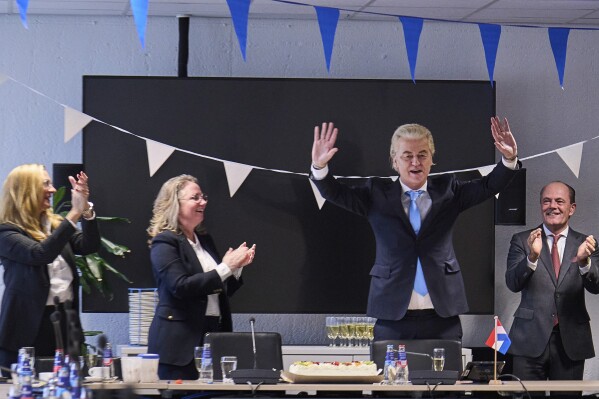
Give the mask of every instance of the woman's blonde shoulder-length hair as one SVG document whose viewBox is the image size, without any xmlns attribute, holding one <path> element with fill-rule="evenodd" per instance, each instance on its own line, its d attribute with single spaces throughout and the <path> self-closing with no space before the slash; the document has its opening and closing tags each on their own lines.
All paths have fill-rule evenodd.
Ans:
<svg viewBox="0 0 599 399">
<path fill-rule="evenodd" d="M 51 224 L 52 228 L 56 228 L 64 218 L 53 213 L 51 207 L 42 213 L 41 206 L 44 195 L 44 177 L 43 173 L 46 169 L 42 164 L 25 164 L 16 167 L 10 172 L 4 182 L 0 199 L 0 223 L 9 223 L 17 226 L 25 231 L 33 238 L 38 241 L 44 240 L 47 236 L 42 226 L 42 220 L 44 216 Z"/>
<path fill-rule="evenodd" d="M 183 233 L 180 228 L 178 219 L 180 207 L 178 194 L 184 187 L 188 183 L 194 183 L 199 185 L 198 180 L 191 175 L 183 174 L 170 179 L 163 184 L 154 202 L 153 209 L 153 215 L 151 219 L 150 224 L 147 230 L 150 240 L 163 231 L 171 231 L 177 234 Z M 196 228 L 196 233 L 203 234 L 204 230 L 201 225 Z"/>
</svg>

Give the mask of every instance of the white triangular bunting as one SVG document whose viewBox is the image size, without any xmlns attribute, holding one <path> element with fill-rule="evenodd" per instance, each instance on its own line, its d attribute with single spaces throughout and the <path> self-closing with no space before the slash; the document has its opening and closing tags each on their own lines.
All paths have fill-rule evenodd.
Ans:
<svg viewBox="0 0 599 399">
<path fill-rule="evenodd" d="M 477 169 L 478 171 L 483 177 L 488 175 L 495 167 L 497 165 L 486 165 L 488 166 L 484 166 Z"/>
<path fill-rule="evenodd" d="M 557 153 L 562 159 L 578 179 L 579 175 L 583 148 L 583 143 L 578 143 L 556 150 Z"/>
<path fill-rule="evenodd" d="M 396 182 L 397 181 L 399 177 L 398 175 L 393 175 L 395 176 L 390 176 L 391 180 L 394 182 Z"/>
<path fill-rule="evenodd" d="M 318 205 L 319 209 L 322 209 L 322 207 L 326 201 L 321 195 L 319 191 L 311 179 L 308 179 L 312 188 L 314 195 Z"/>
<path fill-rule="evenodd" d="M 90 122 L 94 119 L 87 115 L 69 107 L 65 107 L 64 116 L 64 142 L 66 143 L 70 140 Z"/>
<path fill-rule="evenodd" d="M 253 168 L 252 166 L 233 162 L 227 161 L 223 162 L 227 178 L 228 186 L 229 186 L 230 196 L 233 197 L 236 192 L 243 183 Z"/>
<path fill-rule="evenodd" d="M 149 139 L 145 139 L 146 141 L 150 177 L 154 175 L 155 173 L 171 155 L 174 152 L 175 148 Z"/>
</svg>

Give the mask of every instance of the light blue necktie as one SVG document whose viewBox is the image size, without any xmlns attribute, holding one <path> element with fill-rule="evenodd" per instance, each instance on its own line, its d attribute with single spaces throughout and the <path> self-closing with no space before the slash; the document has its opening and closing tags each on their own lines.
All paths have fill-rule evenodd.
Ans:
<svg viewBox="0 0 599 399">
<path fill-rule="evenodd" d="M 421 218 L 419 210 L 416 202 L 417 198 L 424 192 L 421 190 L 411 190 L 406 192 L 410 197 L 409 216 L 410 222 L 416 234 L 418 235 L 421 225 Z M 419 258 L 417 259 L 416 274 L 414 284 L 414 291 L 415 291 L 422 296 L 425 296 L 428 292 L 422 269 L 421 262 Z"/>
</svg>

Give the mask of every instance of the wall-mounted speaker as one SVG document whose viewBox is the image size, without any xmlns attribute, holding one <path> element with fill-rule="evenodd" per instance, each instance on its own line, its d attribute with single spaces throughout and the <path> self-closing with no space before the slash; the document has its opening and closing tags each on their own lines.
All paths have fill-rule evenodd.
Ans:
<svg viewBox="0 0 599 399">
<path fill-rule="evenodd" d="M 510 183 L 499 195 L 495 203 L 495 225 L 526 225 L 526 169 L 520 169 L 516 174 Z"/>
</svg>

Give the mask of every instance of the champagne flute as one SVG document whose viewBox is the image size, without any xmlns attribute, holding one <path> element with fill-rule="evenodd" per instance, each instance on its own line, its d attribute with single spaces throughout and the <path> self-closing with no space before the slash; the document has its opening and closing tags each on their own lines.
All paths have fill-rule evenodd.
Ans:
<svg viewBox="0 0 599 399">
<path fill-rule="evenodd" d="M 352 347 L 356 346 L 357 338 L 358 340 L 357 323 L 357 317 L 350 317 L 349 320 L 349 346 L 353 346 Z M 354 340 L 352 343 L 352 339 Z"/>
<path fill-rule="evenodd" d="M 374 338 L 374 331 L 375 319 L 370 317 L 368 317 L 367 320 L 367 334 L 368 344 L 371 346 Z"/>
<path fill-rule="evenodd" d="M 329 347 L 330 346 L 334 346 L 336 338 L 339 336 L 339 323 L 337 318 L 335 317 L 326 317 L 326 328 L 327 336 L 330 341 Z"/>
<path fill-rule="evenodd" d="M 199 374 L 201 370 L 202 364 L 202 359 L 203 347 L 201 346 L 197 346 L 195 347 L 194 348 L 194 360 L 195 366 L 198 372 L 198 380 L 200 379 Z"/>
<path fill-rule="evenodd" d="M 349 346 L 349 318 L 345 317 L 341 317 L 340 319 L 339 332 L 341 340 L 340 339 L 341 345 L 339 346 Z M 344 344 L 343 339 L 347 340 L 347 344 Z"/>
</svg>

